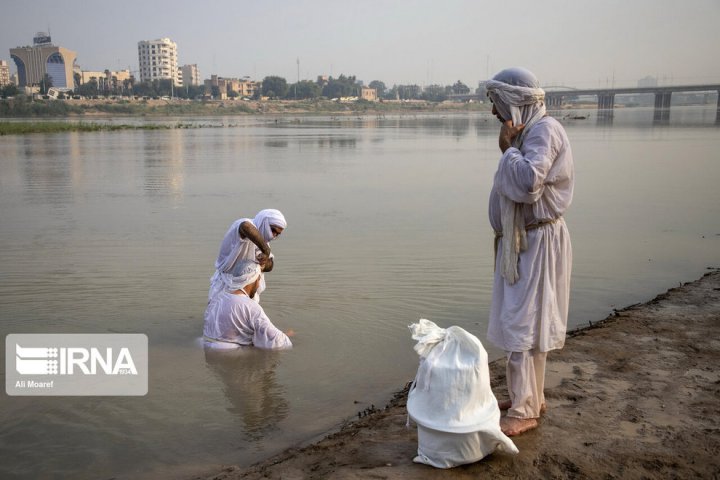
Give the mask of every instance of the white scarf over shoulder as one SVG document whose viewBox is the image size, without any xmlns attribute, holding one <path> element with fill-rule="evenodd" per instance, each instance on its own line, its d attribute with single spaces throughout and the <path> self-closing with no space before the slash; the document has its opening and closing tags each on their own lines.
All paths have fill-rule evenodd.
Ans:
<svg viewBox="0 0 720 480">
<path fill-rule="evenodd" d="M 226 291 L 237 291 L 254 282 L 261 276 L 261 268 L 259 264 L 251 260 L 243 260 L 236 263 L 233 267 L 232 271 L 228 273 L 225 280 Z"/>
<path fill-rule="evenodd" d="M 522 86 L 518 86 L 495 80 L 489 80 L 486 84 L 488 95 L 502 118 L 511 119 L 514 125 L 524 124 L 525 128 L 512 142 L 513 147 L 520 149 L 527 133 L 532 127 L 536 123 L 546 115 L 546 109 L 544 103 L 545 93 L 543 89 Z M 527 249 L 527 242 L 523 211 L 522 205 L 515 202 L 501 194 L 500 196 L 502 230 L 502 255 L 501 259 L 502 275 L 510 284 L 514 284 L 519 277 L 517 265 L 520 251 Z"/>
</svg>

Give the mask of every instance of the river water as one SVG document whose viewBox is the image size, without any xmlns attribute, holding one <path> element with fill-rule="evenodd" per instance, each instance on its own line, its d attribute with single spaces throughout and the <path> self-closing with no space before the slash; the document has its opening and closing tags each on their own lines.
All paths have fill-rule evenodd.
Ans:
<svg viewBox="0 0 720 480">
<path fill-rule="evenodd" d="M 248 465 L 292 445 L 309 441 L 373 405 L 380 407 L 415 374 L 418 360 L 407 325 L 425 317 L 443 326 L 459 325 L 480 337 L 493 359 L 502 355 L 485 341 L 492 274 L 492 237 L 486 215 L 488 194 L 498 159 L 496 119 L 486 114 L 325 117 L 162 119 L 154 122 L 198 124 L 205 128 L 0 136 L 0 333 L 144 333 L 149 337 L 150 389 L 145 397 L 0 397 L 0 478 L 129 478 L 184 475 L 217 469 L 222 464 Z M 720 267 L 720 134 L 713 107 L 673 107 L 669 124 L 654 124 L 652 109 L 617 110 L 612 123 L 598 118 L 594 111 L 573 112 L 590 118 L 564 120 L 576 160 L 576 198 L 566 217 L 574 247 L 571 327 L 602 319 L 615 308 L 649 299 L 666 289 L 701 276 L 708 267 Z M 272 245 L 277 261 L 261 303 L 277 327 L 296 330 L 293 350 L 281 352 L 250 351 L 230 359 L 208 357 L 198 345 L 211 270 L 222 237 L 232 220 L 254 214 L 262 208 L 282 209 L 290 225 Z"/>
</svg>

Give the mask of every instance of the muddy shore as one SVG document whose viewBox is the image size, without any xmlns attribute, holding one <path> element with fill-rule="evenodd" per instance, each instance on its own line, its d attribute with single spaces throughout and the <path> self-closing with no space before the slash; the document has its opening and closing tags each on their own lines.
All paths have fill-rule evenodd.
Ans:
<svg viewBox="0 0 720 480">
<path fill-rule="evenodd" d="M 717 334 L 720 323 L 720 270 L 712 270 L 699 280 L 674 288 L 646 303 L 628 307 L 591 326 L 570 333 L 564 350 L 549 353 L 547 365 L 546 396 L 548 407 L 538 429 L 513 438 L 520 452 L 517 456 L 496 453 L 476 463 L 447 470 L 440 470 L 411 462 L 417 451 L 416 426 L 406 427 L 405 391 L 398 393 L 387 407 L 350 423 L 316 443 L 298 448 L 293 448 L 248 468 L 226 466 L 192 479 L 363 479 L 570 478 L 575 479 L 720 478 L 720 339 Z M 498 398 L 506 398 L 504 387 L 504 359 L 490 364 L 493 388 Z"/>
</svg>

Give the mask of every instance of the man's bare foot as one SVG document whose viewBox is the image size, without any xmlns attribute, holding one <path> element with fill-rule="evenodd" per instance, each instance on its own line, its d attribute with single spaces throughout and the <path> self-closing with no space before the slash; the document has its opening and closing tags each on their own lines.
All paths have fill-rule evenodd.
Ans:
<svg viewBox="0 0 720 480">
<path fill-rule="evenodd" d="M 503 400 L 505 401 L 498 402 L 499 409 L 502 410 L 506 410 L 510 409 L 512 405 L 510 400 Z M 546 403 L 542 403 L 540 411 L 540 414 L 544 414 L 547 410 L 547 406 Z"/>
<path fill-rule="evenodd" d="M 538 427 L 538 420 L 533 418 L 525 419 L 504 416 L 500 420 L 500 426 L 503 433 L 509 437 L 518 435 L 530 430 Z"/>
</svg>

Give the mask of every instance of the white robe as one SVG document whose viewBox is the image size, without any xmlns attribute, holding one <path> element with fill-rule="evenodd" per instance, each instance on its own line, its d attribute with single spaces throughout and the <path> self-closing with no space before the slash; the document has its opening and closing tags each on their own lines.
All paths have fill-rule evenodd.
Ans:
<svg viewBox="0 0 720 480">
<path fill-rule="evenodd" d="M 210 280 L 210 287 L 208 295 L 208 301 L 210 301 L 224 289 L 227 283 L 222 277 L 225 276 L 231 276 L 230 271 L 238 261 L 247 260 L 257 261 L 262 252 L 249 238 L 241 238 L 239 231 L 240 225 L 246 221 L 252 222 L 252 219 L 246 218 L 235 220 L 226 233 L 221 244 L 219 253 L 215 263 L 216 270 Z M 260 295 L 265 289 L 264 275 L 261 274 L 261 283 L 254 299 L 258 300 Z"/>
<path fill-rule="evenodd" d="M 238 295 L 224 291 L 212 298 L 206 309 L 203 334 L 207 339 L 240 345 L 252 345 L 259 348 L 270 349 L 280 349 L 291 348 L 292 344 L 287 335 L 274 326 L 259 304 L 245 295 Z"/>
<path fill-rule="evenodd" d="M 565 339 L 568 312 L 572 253 L 568 229 L 562 217 L 572 200 L 574 181 L 574 172 L 572 152 L 564 129 L 560 123 L 551 117 L 544 117 L 528 130 L 520 150 L 511 146 L 501 157 L 490 196 L 489 215 L 491 225 L 496 232 L 502 231 L 499 194 L 523 205 L 523 211 L 526 225 L 555 220 L 557 222 L 527 230 L 527 249 L 520 252 L 518 264 L 519 280 L 511 286 L 501 275 L 502 241 L 497 255 L 488 332 L 488 339 L 499 348 L 512 353 L 534 349 L 542 352 L 562 348 Z"/>
</svg>

